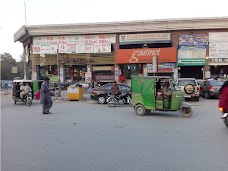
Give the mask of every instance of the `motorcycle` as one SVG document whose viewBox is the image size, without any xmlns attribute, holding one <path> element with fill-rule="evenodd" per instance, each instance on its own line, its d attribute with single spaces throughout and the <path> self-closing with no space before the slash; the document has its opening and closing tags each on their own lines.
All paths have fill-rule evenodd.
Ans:
<svg viewBox="0 0 228 171">
<path fill-rule="evenodd" d="M 113 107 L 117 105 L 130 104 L 128 105 L 132 106 L 132 102 L 131 97 L 129 93 L 125 92 L 123 95 L 117 96 L 112 94 L 108 94 L 107 102 L 109 107 Z"/>
<path fill-rule="evenodd" d="M 219 109 L 223 114 L 222 118 L 220 119 L 223 119 L 224 123 L 228 129 L 228 113 L 224 112 L 223 109 L 224 108 L 219 108 Z"/>
</svg>

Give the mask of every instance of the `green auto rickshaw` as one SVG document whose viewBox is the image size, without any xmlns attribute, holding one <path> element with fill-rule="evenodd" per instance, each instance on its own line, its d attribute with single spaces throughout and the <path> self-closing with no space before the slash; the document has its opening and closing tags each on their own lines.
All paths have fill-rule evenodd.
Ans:
<svg viewBox="0 0 228 171">
<path fill-rule="evenodd" d="M 132 76 L 131 82 L 132 94 L 132 105 L 134 108 L 137 115 L 142 116 L 151 111 L 180 111 L 181 115 L 184 117 L 191 117 L 193 112 L 190 104 L 184 102 L 184 99 L 182 93 L 179 89 L 179 88 L 175 86 L 175 82 L 174 81 L 171 77 L 165 76 Z M 163 88 L 164 82 L 167 82 L 169 86 L 168 88 L 169 94 L 170 92 L 169 96 L 163 96 L 164 90 Z"/>
</svg>

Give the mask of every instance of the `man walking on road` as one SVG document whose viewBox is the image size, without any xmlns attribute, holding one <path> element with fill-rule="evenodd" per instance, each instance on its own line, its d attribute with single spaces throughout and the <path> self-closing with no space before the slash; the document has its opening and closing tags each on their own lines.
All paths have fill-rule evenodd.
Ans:
<svg viewBox="0 0 228 171">
<path fill-rule="evenodd" d="M 51 90 L 54 88 L 49 88 L 49 80 L 50 80 L 47 76 L 44 80 L 44 81 L 41 85 L 41 104 L 43 104 L 43 114 L 51 114 L 51 112 L 49 111 L 52 106 L 53 103 L 52 100 L 50 93 L 50 89 Z"/>
</svg>

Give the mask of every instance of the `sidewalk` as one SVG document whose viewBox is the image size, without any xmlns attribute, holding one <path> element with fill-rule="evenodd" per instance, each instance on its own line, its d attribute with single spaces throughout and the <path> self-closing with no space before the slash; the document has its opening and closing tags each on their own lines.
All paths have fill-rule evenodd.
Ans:
<svg viewBox="0 0 228 171">
<path fill-rule="evenodd" d="M 68 97 L 67 90 L 61 90 L 60 95 L 60 97 L 58 97 L 52 96 L 52 100 L 54 101 L 55 100 L 61 100 L 68 101 Z M 90 100 L 90 93 L 86 92 L 87 93 L 83 93 L 83 99 L 79 100 L 82 101 L 86 101 Z M 11 90 L 7 92 L 1 91 L 1 97 L 7 97 L 12 95 L 12 91 Z M 35 100 L 35 97 L 34 98 Z"/>
</svg>

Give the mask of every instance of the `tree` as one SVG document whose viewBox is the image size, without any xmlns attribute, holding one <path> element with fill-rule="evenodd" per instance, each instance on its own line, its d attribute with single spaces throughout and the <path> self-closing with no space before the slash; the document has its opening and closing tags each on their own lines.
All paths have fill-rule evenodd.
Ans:
<svg viewBox="0 0 228 171">
<path fill-rule="evenodd" d="M 0 54 L 1 66 L 1 79 L 4 80 L 9 80 L 13 79 L 12 68 L 12 67 L 16 67 L 17 66 L 17 62 L 16 61 L 10 54 L 11 53 L 3 53 L 5 54 Z"/>
<path fill-rule="evenodd" d="M 18 77 L 22 78 L 20 79 L 24 78 L 24 66 L 23 57 L 21 54 L 20 58 L 20 62 L 17 62 L 18 72 Z"/>
</svg>

